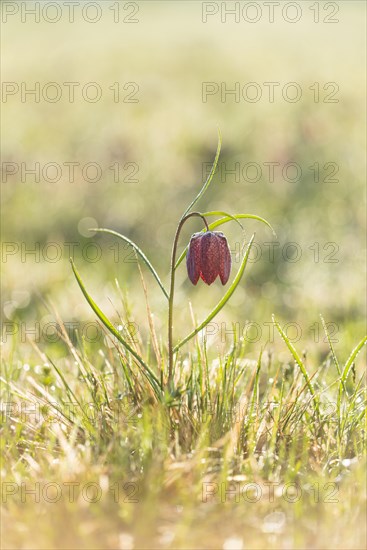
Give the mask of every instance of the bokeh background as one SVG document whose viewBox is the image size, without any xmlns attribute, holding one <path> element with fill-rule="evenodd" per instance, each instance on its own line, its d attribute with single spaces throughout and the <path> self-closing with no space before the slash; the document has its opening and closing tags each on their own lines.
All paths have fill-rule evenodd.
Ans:
<svg viewBox="0 0 367 550">
<path fill-rule="evenodd" d="M 366 363 L 361 354 L 347 373 L 347 394 L 338 393 L 337 372 L 318 315 L 324 315 L 341 369 L 365 332 L 365 239 L 366 3 L 357 1 L 325 2 L 275 2 L 273 23 L 269 18 L 269 2 L 126 1 L 74 2 L 72 22 L 67 2 L 1 2 L 2 120 L 2 413 L 12 403 L 41 407 L 41 420 L 34 415 L 2 414 L 2 481 L 32 489 L 35 483 L 98 482 L 109 497 L 89 506 L 86 499 L 34 502 L 32 495 L 5 498 L 2 516 L 6 548 L 224 548 L 365 548 L 365 481 L 362 378 Z M 141 246 L 167 286 L 171 248 L 178 220 L 200 188 L 216 151 L 218 126 L 223 138 L 221 158 L 212 184 L 196 209 L 256 214 L 270 221 L 277 235 L 255 220 L 244 220 L 242 229 L 233 222 L 223 227 L 233 254 L 234 272 L 238 266 L 241 247 L 256 231 L 256 249 L 238 289 L 210 328 L 208 359 L 221 411 L 210 435 L 205 418 L 177 408 L 177 432 L 167 428 L 166 416 L 143 397 L 129 414 L 134 422 L 114 421 L 114 404 L 125 403 L 128 389 L 119 356 L 107 341 L 83 330 L 96 320 L 75 281 L 68 258 L 71 254 L 88 290 L 104 312 L 118 325 L 128 320 L 137 324 L 141 354 L 156 369 L 147 320 L 144 291 L 135 257 L 114 237 L 88 231 L 95 226 L 118 230 Z M 304 498 L 288 503 L 278 491 L 274 503 L 265 490 L 260 502 L 202 502 L 203 480 L 239 480 L 300 483 Z M 231 349 L 233 322 L 239 337 L 252 322 L 238 367 L 247 371 L 238 388 L 241 403 L 251 399 L 250 433 L 245 430 L 236 464 L 234 428 L 228 432 L 227 393 L 234 377 L 222 356 Z M 221 284 L 191 286 L 183 264 L 178 271 L 175 299 L 175 340 L 192 329 L 191 305 L 197 320 L 203 319 L 224 293 Z M 312 401 L 285 343 L 271 329 L 272 313 L 291 337 L 322 397 L 338 407 L 317 417 L 311 411 Z M 141 266 L 161 348 L 166 347 L 166 301 L 145 265 Z M 182 362 L 201 399 L 203 362 L 194 345 L 182 348 Z M 139 506 L 112 499 L 115 482 L 135 481 L 141 492 Z M 95 423 L 80 406 L 75 417 L 69 411 L 68 402 L 99 406 Z M 191 219 L 182 232 L 180 252 L 201 224 Z M 64 344 L 54 327 L 62 319 L 75 346 Z M 56 402 L 66 414 L 63 421 L 48 416 L 49 405 Z M 253 380 L 259 353 L 265 348 L 260 382 Z M 265 411 L 257 414 L 252 444 L 252 406 L 260 401 Z M 285 416 L 275 422 L 278 398 Z M 203 98 L 205 82 L 216 92 Z M 37 22 L 29 10 L 41 10 Z M 268 83 L 276 83 L 271 101 Z M 269 179 L 269 163 L 274 166 L 274 178 Z M 300 94 L 298 101 L 291 101 L 296 88 Z M 140 395 L 140 382 L 132 388 Z M 101 98 L 92 100 L 97 88 Z"/>
<path fill-rule="evenodd" d="M 297 345 L 318 356 L 327 353 L 319 317 L 320 312 L 330 324 L 336 347 L 344 356 L 363 335 L 365 310 L 365 115 L 365 7 L 363 2 L 319 3 L 319 23 L 309 1 L 296 3 L 303 14 L 295 24 L 283 20 L 283 1 L 270 23 L 268 8 L 260 1 L 260 19 L 255 23 L 221 13 L 223 3 L 209 3 L 218 12 L 203 22 L 203 3 L 195 1 L 116 3 L 99 2 L 102 16 L 95 24 L 84 20 L 80 5 L 71 24 L 65 7 L 59 22 L 50 23 L 19 12 L 8 16 L 2 27 L 2 80 L 10 85 L 2 96 L 2 154 L 3 322 L 25 323 L 27 329 L 53 320 L 46 304 L 52 302 L 65 322 L 85 323 L 94 319 L 73 278 L 69 262 L 71 242 L 76 264 L 96 302 L 115 320 L 122 309 L 115 284 L 116 278 L 127 298 L 143 339 L 148 331 L 145 315 L 145 299 L 137 266 L 131 253 L 110 236 L 88 233 L 88 228 L 96 225 L 120 231 L 140 245 L 167 283 L 171 245 L 178 219 L 203 183 L 205 167 L 214 160 L 218 126 L 224 139 L 219 166 L 211 187 L 196 208 L 258 214 L 273 224 L 277 238 L 262 224 L 245 220 L 243 233 L 236 223 L 224 227 L 233 253 L 234 267 L 239 266 L 236 254 L 254 231 L 262 255 L 248 265 L 242 284 L 219 319 L 229 331 L 233 322 L 257 322 L 262 331 L 248 347 L 249 356 L 254 358 L 269 339 L 269 324 L 273 312 L 282 324 L 297 323 L 302 331 Z M 192 325 L 189 302 L 200 320 L 219 299 L 224 291 L 218 281 L 212 287 L 190 286 L 183 266 L 179 274 L 176 298 L 176 337 L 183 336 Z M 254 82 L 263 95 L 256 102 L 217 93 L 203 100 L 203 85 L 206 81 L 228 90 Z M 165 303 L 151 275 L 143 269 L 158 331 L 164 342 L 166 328 Z M 103 93 L 97 102 L 87 101 L 81 93 L 87 83 L 96 83 Z M 282 92 L 289 82 L 296 82 L 303 95 L 297 102 L 284 99 Z M 97 182 L 86 181 L 81 168 L 95 162 L 102 170 Z M 23 361 L 32 357 L 33 349 L 22 336 L 17 350 Z M 181 250 L 193 232 L 202 228 L 197 221 L 189 222 L 182 233 Z M 51 166 L 45 180 L 41 172 L 48 163 L 56 163 L 63 169 L 58 182 Z M 59 101 L 45 101 L 43 91 L 53 97 L 52 81 L 63 91 Z M 281 172 L 288 163 L 296 163 L 303 173 L 297 179 L 291 165 L 288 181 Z M 254 163 L 263 170 L 257 182 L 251 167 L 244 178 L 242 171 L 247 163 Z M 57 357 L 67 351 L 46 340 L 41 344 Z M 22 96 L 22 86 L 30 89 L 40 85 L 39 102 L 31 95 Z M 39 162 L 41 174 L 39 180 L 23 172 Z M 74 102 L 69 101 L 66 82 L 76 82 Z M 271 182 L 265 163 L 278 163 Z M 64 163 L 77 163 L 73 182 Z M 230 341 L 217 333 L 214 344 L 228 346 Z M 289 244 L 296 242 L 301 255 L 296 262 Z M 279 83 L 270 102 L 267 82 Z M 226 173 L 237 165 L 241 171 L 239 177 Z M 270 242 L 277 243 L 273 260 L 269 255 Z M 51 6 L 45 17 L 53 19 L 56 12 Z M 320 168 L 318 181 L 310 167 Z M 119 166 L 119 180 L 110 166 Z M 19 86 L 19 92 L 8 94 L 12 86 Z M 251 7 L 247 18 L 256 17 Z M 87 17 L 95 18 L 92 7 Z M 87 178 L 95 177 L 92 167 Z"/>
</svg>

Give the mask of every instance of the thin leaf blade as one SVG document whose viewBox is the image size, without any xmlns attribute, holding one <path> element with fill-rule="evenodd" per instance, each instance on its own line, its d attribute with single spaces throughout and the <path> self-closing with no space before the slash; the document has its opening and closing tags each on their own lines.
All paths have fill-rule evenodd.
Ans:
<svg viewBox="0 0 367 550">
<path fill-rule="evenodd" d="M 348 377 L 351 368 L 356 357 L 362 349 L 365 344 L 366 344 L 367 340 L 367 334 L 357 345 L 353 350 L 350 355 L 344 367 L 342 374 L 341 383 L 345 383 Z"/>
<path fill-rule="evenodd" d="M 199 192 L 185 211 L 182 217 L 185 217 L 199 200 L 208 188 L 211 182 L 217 167 L 221 149 L 222 141 L 221 133 L 218 127 L 218 140 L 217 149 L 214 161 L 211 170 L 207 179 Z"/>
<path fill-rule="evenodd" d="M 281 327 L 273 314 L 272 319 L 279 333 L 283 340 L 286 344 L 288 348 L 296 362 L 299 367 L 304 378 L 307 386 L 311 394 L 315 399 L 316 393 L 306 369 L 305 366 L 298 353 Z M 318 405 L 316 401 L 314 401 L 314 405 L 316 409 L 318 409 Z"/>
<path fill-rule="evenodd" d="M 95 228 L 90 230 L 92 231 L 110 234 L 119 238 L 130 245 L 137 253 L 142 259 L 149 269 L 156 280 L 162 291 L 167 299 L 169 298 L 168 293 L 165 288 L 161 280 L 153 266 L 141 249 L 131 240 L 127 237 L 113 230 L 108 229 L 104 228 Z"/>
<path fill-rule="evenodd" d="M 142 371 L 155 392 L 158 397 L 159 395 L 159 383 L 158 379 L 150 368 L 140 356 L 125 340 L 111 322 L 100 309 L 88 293 L 84 284 L 78 272 L 72 259 L 70 257 L 70 261 L 74 275 L 80 288 L 91 308 L 103 324 L 119 341 L 123 345 L 142 367 Z"/>
<path fill-rule="evenodd" d="M 209 211 L 211 212 L 206 212 L 201 214 L 205 217 L 216 216 L 220 216 L 227 217 L 234 221 L 243 229 L 243 227 L 242 225 L 236 217 L 224 211 Z"/>
</svg>

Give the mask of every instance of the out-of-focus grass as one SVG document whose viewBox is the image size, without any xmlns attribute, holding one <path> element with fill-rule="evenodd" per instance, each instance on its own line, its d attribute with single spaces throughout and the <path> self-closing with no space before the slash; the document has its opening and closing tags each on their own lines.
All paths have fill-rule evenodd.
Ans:
<svg viewBox="0 0 367 550">
<path fill-rule="evenodd" d="M 214 351 L 200 345 L 190 345 L 190 358 L 178 362 L 175 381 L 185 393 L 168 408 L 156 402 L 130 356 L 121 349 L 118 354 L 101 349 L 99 353 L 87 344 L 76 348 L 63 334 L 70 358 L 53 364 L 40 351 L 40 365 L 23 365 L 14 359 L 5 363 L 3 380 L 2 495 L 4 526 L 3 540 L 7 548 L 265 548 L 363 548 L 365 537 L 365 411 L 366 399 L 361 361 L 353 354 L 354 367 L 345 371 L 343 358 L 336 358 L 345 376 L 339 377 L 331 356 L 321 366 L 304 362 L 301 369 L 290 361 L 281 362 L 267 355 L 260 356 L 257 363 L 246 358 L 244 344 L 234 345 L 226 356 L 209 359 Z M 134 385 L 130 388 L 123 371 L 129 373 Z"/>
<path fill-rule="evenodd" d="M 342 365 L 364 333 L 364 182 L 365 87 L 361 75 L 365 65 L 362 2 L 341 2 L 340 24 L 318 26 L 305 19 L 295 25 L 281 23 L 248 25 L 201 23 L 200 2 L 144 2 L 139 25 L 86 24 L 58 25 L 9 23 L 2 28 L 3 80 L 21 82 L 99 82 L 104 92 L 101 102 L 22 103 L 16 95 L 3 105 L 2 161 L 32 165 L 36 162 L 97 162 L 104 170 L 101 180 L 93 184 L 83 181 L 78 170 L 75 182 L 68 181 L 66 170 L 58 183 L 21 181 L 19 174 L 2 183 L 2 238 L 5 243 L 19 243 L 19 252 L 8 256 L 3 271 L 3 320 L 20 328 L 13 339 L 7 332 L 3 338 L 3 401 L 58 402 L 65 415 L 56 421 L 17 413 L 4 417 L 2 481 L 18 484 L 79 482 L 81 486 L 94 481 L 104 490 L 100 501 L 93 505 L 80 496 L 74 504 L 66 497 L 55 503 L 15 495 L 4 502 L 7 547 L 18 548 L 126 548 L 133 535 L 135 547 L 232 547 L 237 536 L 248 548 L 364 548 L 364 398 L 357 384 L 363 373 L 363 359 L 357 360 L 355 383 L 351 371 L 339 418 L 336 413 L 337 377 L 318 313 L 336 328 L 334 347 Z M 75 243 L 74 258 L 95 299 L 117 321 L 116 311 L 138 325 L 138 337 L 145 352 L 149 333 L 140 278 L 129 250 L 121 249 L 116 263 L 116 243 L 107 236 L 90 235 L 84 229 L 94 223 L 126 233 L 147 252 L 163 277 L 168 276 L 169 253 L 177 219 L 203 180 L 203 162 L 212 162 L 218 124 L 223 134 L 222 167 L 256 161 L 264 173 L 255 184 L 217 173 L 204 208 L 256 213 L 269 219 L 277 232 L 280 252 L 270 262 L 267 243 L 275 242 L 271 233 L 249 221 L 244 225 L 247 239 L 254 229 L 263 257 L 249 265 L 244 281 L 215 326 L 206 351 L 212 396 L 205 404 L 205 360 L 193 346 L 183 358 L 184 379 L 192 367 L 195 398 L 188 394 L 177 412 L 177 430 L 170 434 L 167 415 L 141 390 L 142 402 L 130 404 L 116 422 L 112 405 L 130 395 L 115 349 L 101 338 L 93 344 L 81 341 L 70 331 L 74 346 L 42 336 L 40 347 L 47 356 L 39 356 L 24 332 L 56 321 L 47 305 L 51 300 L 65 323 L 75 322 L 81 329 L 94 319 L 73 278 L 69 265 L 70 243 Z M 202 82 L 226 82 L 229 89 L 237 82 L 299 82 L 304 93 L 300 102 L 221 102 L 219 97 L 201 101 Z M 282 325 L 296 321 L 303 331 L 295 345 L 306 354 L 307 371 L 318 379 L 318 393 L 334 405 L 315 418 L 304 389 L 291 415 L 289 408 L 303 383 L 282 340 L 270 330 L 272 312 Z M 182 268 L 175 303 L 176 336 L 183 336 L 192 325 L 188 302 L 192 301 L 195 314 L 200 320 L 221 295 L 222 287 L 190 288 Z M 204 421 L 216 395 L 244 400 L 248 416 L 253 398 L 259 411 L 254 424 L 245 416 L 247 448 L 235 422 L 217 410 Z M 232 480 L 240 487 L 255 481 L 265 495 L 256 503 L 230 497 L 222 502 L 221 485 Z M 304 175 L 296 184 L 284 181 L 279 172 L 270 184 L 263 162 L 298 163 Z M 257 322 L 261 328 L 259 340 L 241 343 L 234 358 L 230 353 L 232 323 L 239 322 L 240 337 L 246 321 Z M 161 346 L 165 341 L 165 305 L 147 275 L 149 297 Z M 109 85 L 135 81 L 140 87 L 138 104 L 114 103 Z M 337 82 L 339 103 L 314 103 L 310 85 Z M 138 163 L 138 183 L 113 182 L 112 163 Z M 337 183 L 314 182 L 310 168 L 316 162 L 338 164 Z M 287 502 L 279 491 L 271 502 L 269 484 L 297 482 L 303 495 L 296 503 Z M 100 411 L 97 420 L 89 421 L 77 407 L 76 417 L 69 415 L 70 388 L 82 403 L 89 402 Z M 226 360 L 232 369 L 245 369 L 234 396 L 223 390 Z M 114 482 L 136 484 L 139 503 L 130 503 L 111 491 Z M 285 261 L 281 252 L 288 242 L 296 242 L 303 252 L 299 262 Z M 244 237 L 234 223 L 225 233 L 234 252 Z M 103 256 L 98 262 L 86 261 L 87 243 L 98 242 Z M 59 262 L 45 261 L 43 254 L 49 242 L 63 250 Z M 218 493 L 206 503 L 202 500 L 203 482 L 217 483 Z M 261 347 L 265 352 L 257 393 L 253 376 Z M 126 316 L 114 279 L 128 295 L 130 313 Z M 21 246 L 33 249 L 40 245 L 40 261 L 29 253 L 22 262 Z M 334 249 L 336 264 L 326 261 Z M 274 412 L 264 404 L 274 400 Z M 65 379 L 64 385 L 51 360 Z M 319 242 L 319 262 L 314 259 Z M 336 503 L 331 493 L 337 486 Z"/>
</svg>

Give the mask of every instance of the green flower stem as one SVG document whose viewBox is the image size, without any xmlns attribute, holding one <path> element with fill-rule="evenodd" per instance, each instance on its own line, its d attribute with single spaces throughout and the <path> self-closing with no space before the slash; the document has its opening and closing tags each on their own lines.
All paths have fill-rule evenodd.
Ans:
<svg viewBox="0 0 367 550">
<path fill-rule="evenodd" d="M 192 212 L 183 216 L 180 221 L 177 228 L 173 243 L 171 260 L 170 271 L 170 285 L 168 309 L 168 387 L 171 388 L 173 380 L 173 304 L 174 298 L 175 276 L 175 268 L 177 248 L 179 236 L 184 223 L 191 217 L 195 216 L 199 217 L 204 221 L 207 231 L 209 231 L 209 227 L 205 218 L 200 212 Z"/>
</svg>

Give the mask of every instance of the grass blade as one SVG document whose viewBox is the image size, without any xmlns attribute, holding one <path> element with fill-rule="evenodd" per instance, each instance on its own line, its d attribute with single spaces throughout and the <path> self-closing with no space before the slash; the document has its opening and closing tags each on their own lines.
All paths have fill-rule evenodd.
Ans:
<svg viewBox="0 0 367 550">
<path fill-rule="evenodd" d="M 346 381 L 349 374 L 351 368 L 356 357 L 359 353 L 367 341 L 367 334 L 353 350 L 348 359 L 344 367 L 342 375 L 341 382 L 344 384 Z"/>
<path fill-rule="evenodd" d="M 254 219 L 263 223 L 269 227 L 276 238 L 276 234 L 273 228 L 269 222 L 265 219 L 259 216 L 252 214 L 235 214 L 234 216 L 222 218 L 213 222 L 209 225 L 211 229 L 217 227 L 226 223 L 232 220 L 232 218 L 239 219 Z"/>
<path fill-rule="evenodd" d="M 108 229 L 104 228 L 92 228 L 91 231 L 107 233 L 117 237 L 121 239 L 130 245 L 139 255 L 145 263 L 149 269 L 156 280 L 162 291 L 167 299 L 169 298 L 168 294 L 161 281 L 156 271 L 151 263 L 146 256 L 142 251 L 135 243 L 125 236 L 113 230 Z"/>
<path fill-rule="evenodd" d="M 323 327 L 324 331 L 326 335 L 331 353 L 332 357 L 338 373 L 340 377 L 341 375 L 341 371 L 339 363 L 334 350 L 326 324 L 324 319 L 322 315 L 320 313 L 320 317 Z"/>
<path fill-rule="evenodd" d="M 119 341 L 130 353 L 142 367 L 142 371 L 146 378 L 158 397 L 160 397 L 160 387 L 158 379 L 150 368 L 139 355 L 125 340 L 118 331 L 100 309 L 88 293 L 74 264 L 73 260 L 70 258 L 71 265 L 75 276 L 80 288 L 82 291 L 87 301 L 95 313 L 103 324 Z"/>
<path fill-rule="evenodd" d="M 306 384 L 312 396 L 316 399 L 316 394 L 304 364 L 301 359 L 299 355 L 287 336 L 282 329 L 279 324 L 276 320 L 273 314 L 272 319 L 279 333 L 284 341 L 300 369 L 303 376 L 306 382 Z M 316 410 L 318 410 L 318 402 L 314 398 L 314 405 Z"/>
<path fill-rule="evenodd" d="M 186 216 L 198 201 L 208 188 L 210 184 L 215 173 L 220 154 L 222 142 L 221 132 L 218 127 L 218 142 L 216 154 L 211 170 L 207 179 L 198 194 L 191 203 L 185 211 L 182 218 Z"/>
<path fill-rule="evenodd" d="M 237 220 L 239 219 L 226 212 L 222 211 L 212 211 L 210 212 L 206 212 L 201 214 L 205 217 L 214 216 L 222 216 L 227 217 L 234 221 L 243 229 L 243 228 L 242 224 Z"/>
<path fill-rule="evenodd" d="M 240 282 L 245 269 L 251 248 L 255 235 L 253 235 L 250 241 L 245 254 L 235 278 L 227 291 L 223 297 L 212 311 L 205 320 L 180 342 L 175 347 L 173 351 L 176 352 L 189 340 L 193 337 L 205 327 L 217 314 L 225 305 L 228 301 L 234 292 Z"/>
<path fill-rule="evenodd" d="M 342 380 L 342 375 L 338 359 L 337 359 L 333 345 L 324 319 L 322 315 L 320 313 L 320 316 L 324 331 L 326 335 L 333 360 L 337 370 L 339 376 L 341 381 L 341 384 L 345 392 L 347 391 L 346 388 L 345 381 Z M 341 393 L 339 390 L 338 403 L 338 412 L 340 409 L 340 403 Z M 341 386 L 340 389 L 341 391 Z"/>
</svg>

